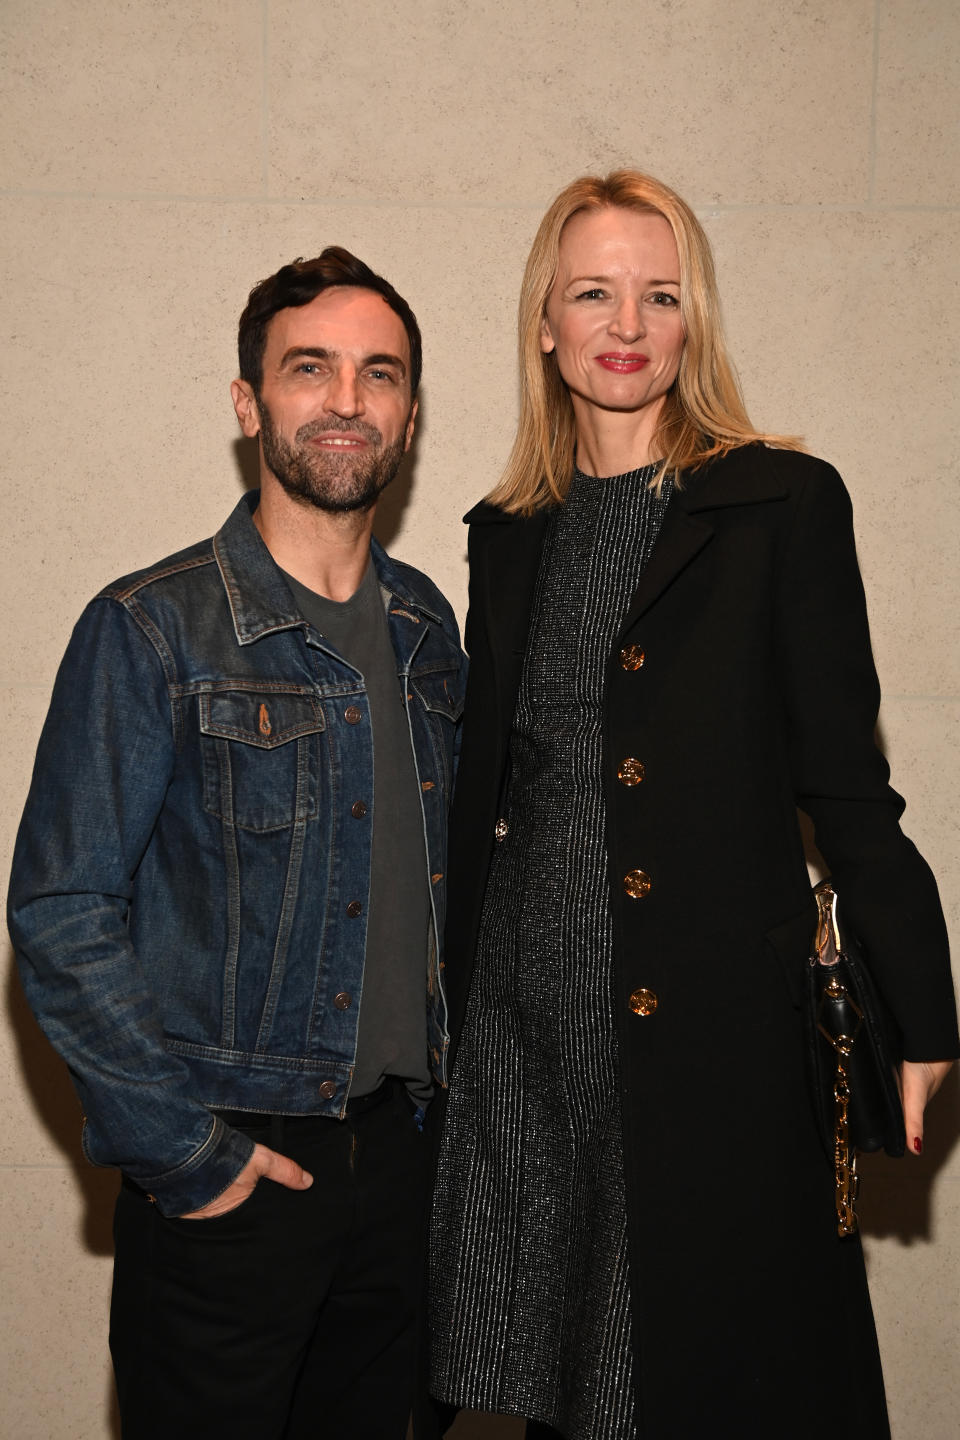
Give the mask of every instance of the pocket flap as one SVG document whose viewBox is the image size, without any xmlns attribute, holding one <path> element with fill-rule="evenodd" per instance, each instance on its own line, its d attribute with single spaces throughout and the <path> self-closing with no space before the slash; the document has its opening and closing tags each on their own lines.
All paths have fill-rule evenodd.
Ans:
<svg viewBox="0 0 960 1440">
<path fill-rule="evenodd" d="M 412 686 L 427 710 L 445 715 L 453 721 L 457 721 L 462 714 L 464 706 L 464 697 L 453 672 L 443 672 L 410 677 Z"/>
<path fill-rule="evenodd" d="M 254 689 L 248 691 L 237 689 L 202 693 L 199 697 L 201 731 L 207 735 L 237 741 L 264 749 L 272 749 L 300 736 L 324 730 L 325 724 L 322 707 L 315 697 L 306 694 Z"/>
</svg>

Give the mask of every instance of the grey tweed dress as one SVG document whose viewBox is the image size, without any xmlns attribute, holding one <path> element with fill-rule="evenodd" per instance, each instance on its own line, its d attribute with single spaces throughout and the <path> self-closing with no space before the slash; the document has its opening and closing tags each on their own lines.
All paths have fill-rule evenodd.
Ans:
<svg viewBox="0 0 960 1440">
<path fill-rule="evenodd" d="M 658 498 L 648 488 L 654 467 L 603 480 L 576 471 L 568 499 L 548 520 L 512 737 L 507 834 L 496 847 L 484 903 L 473 983 L 449 1098 L 431 1240 L 432 1391 L 438 1398 L 463 1407 L 531 1417 L 556 1427 L 567 1440 L 628 1440 L 634 1433 L 624 1189 L 602 777 L 602 709 L 606 658 L 654 545 L 669 497 L 669 481 Z"/>
</svg>

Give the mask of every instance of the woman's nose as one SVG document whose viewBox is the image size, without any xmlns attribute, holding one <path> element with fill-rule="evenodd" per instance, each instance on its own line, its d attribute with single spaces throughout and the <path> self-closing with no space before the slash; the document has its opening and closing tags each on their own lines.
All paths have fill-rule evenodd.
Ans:
<svg viewBox="0 0 960 1440">
<path fill-rule="evenodd" d="M 617 307 L 611 323 L 611 329 L 618 337 L 626 342 L 634 341 L 645 334 L 645 325 L 642 304 L 639 300 L 632 298 L 624 298 Z"/>
</svg>

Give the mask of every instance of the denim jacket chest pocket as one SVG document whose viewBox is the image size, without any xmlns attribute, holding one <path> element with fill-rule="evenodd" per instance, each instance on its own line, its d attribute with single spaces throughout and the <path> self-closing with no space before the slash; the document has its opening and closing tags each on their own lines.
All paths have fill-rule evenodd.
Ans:
<svg viewBox="0 0 960 1440">
<path fill-rule="evenodd" d="M 426 714 L 435 760 L 447 787 L 451 786 L 453 778 L 454 730 L 462 715 L 464 704 L 463 690 L 456 671 L 452 669 L 431 671 L 410 677 L 410 688 L 418 698 Z"/>
<path fill-rule="evenodd" d="M 315 695 L 304 692 L 302 685 L 285 689 L 275 685 L 220 687 L 198 695 L 203 771 L 204 808 L 221 820 L 248 831 L 271 832 L 317 817 L 320 767 L 319 744 L 325 725 L 323 710 Z"/>
</svg>

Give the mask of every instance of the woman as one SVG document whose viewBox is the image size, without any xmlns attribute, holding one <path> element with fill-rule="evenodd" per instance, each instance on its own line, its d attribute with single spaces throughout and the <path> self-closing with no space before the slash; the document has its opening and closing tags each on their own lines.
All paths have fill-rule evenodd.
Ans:
<svg viewBox="0 0 960 1440">
<path fill-rule="evenodd" d="M 447 982 L 456 1047 L 433 1229 L 433 1393 L 446 1404 L 529 1416 L 528 1432 L 571 1440 L 878 1437 L 888 1434 L 880 1366 L 858 1238 L 836 1237 L 832 1169 L 816 1130 L 804 1073 L 800 993 L 815 917 L 795 807 L 811 816 L 850 927 L 859 934 L 904 1034 L 903 1093 L 910 1146 L 920 1150 L 923 1108 L 960 1052 L 942 916 L 931 872 L 897 825 L 903 807 L 872 737 L 879 702 L 845 489 L 832 468 L 750 425 L 722 342 L 710 247 L 692 211 L 664 185 L 631 170 L 567 186 L 542 220 L 527 266 L 520 303 L 522 414 L 513 452 L 502 482 L 471 514 L 470 684 L 453 825 Z"/>
</svg>

